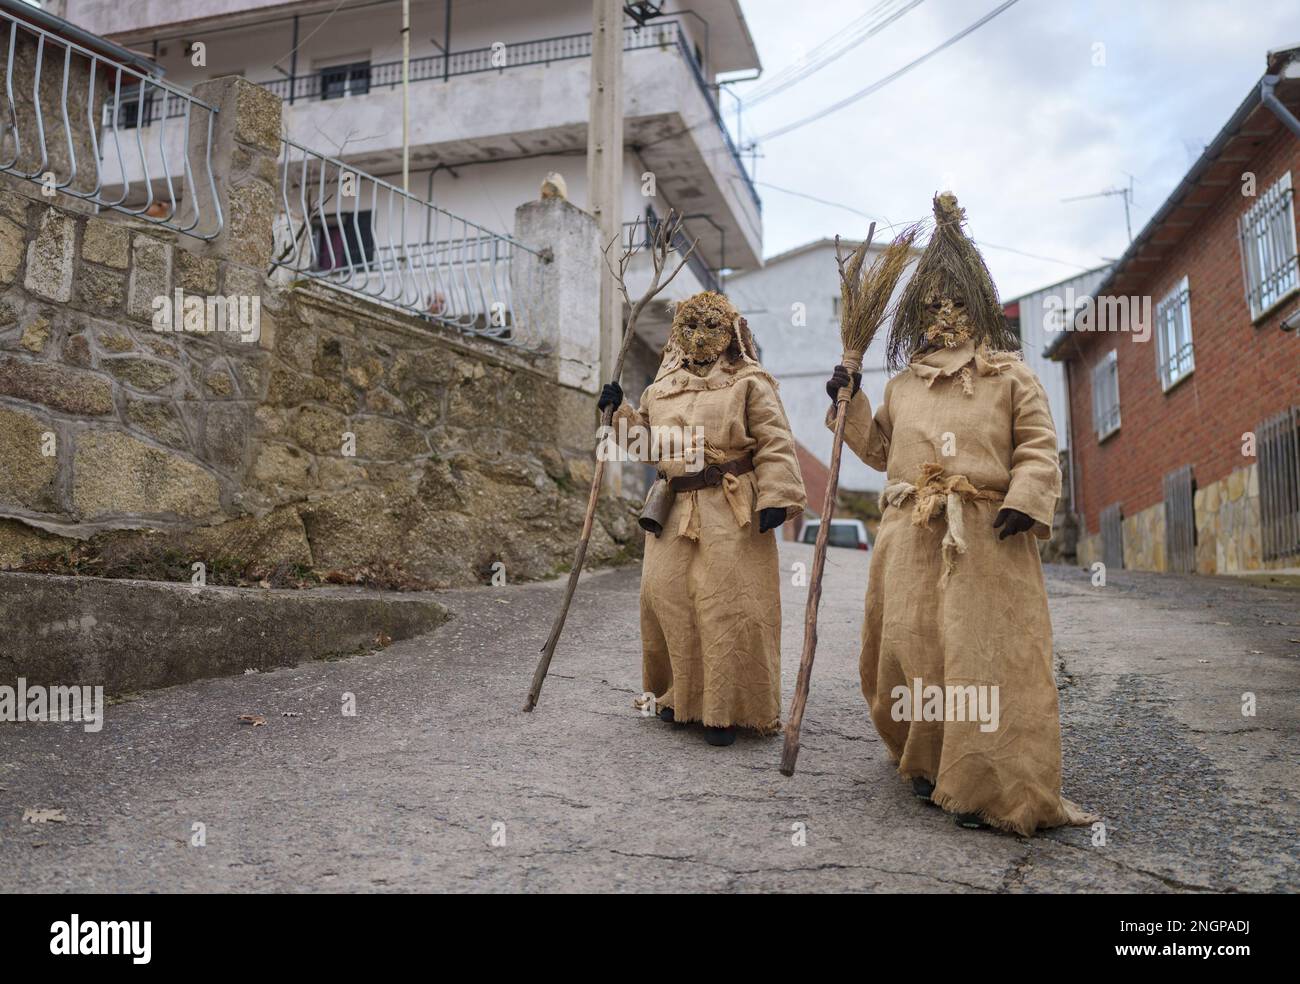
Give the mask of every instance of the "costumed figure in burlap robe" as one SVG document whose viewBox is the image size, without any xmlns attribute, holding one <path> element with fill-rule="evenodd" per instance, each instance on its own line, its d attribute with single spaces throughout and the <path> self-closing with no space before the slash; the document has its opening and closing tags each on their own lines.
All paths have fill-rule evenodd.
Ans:
<svg viewBox="0 0 1300 984">
<path fill-rule="evenodd" d="M 803 512 L 805 495 L 790 428 L 773 379 L 760 365 L 748 326 L 724 295 L 704 291 L 677 305 L 661 367 L 634 410 L 615 382 L 604 387 L 599 406 L 614 405 L 613 432 L 621 437 L 645 429 L 657 436 L 653 461 L 672 501 L 646 540 L 641 592 L 643 689 L 661 719 L 679 724 L 700 722 L 711 745 L 731 745 L 737 726 L 771 735 L 780 726 L 780 581 L 776 536 L 783 523 Z"/>
<path fill-rule="evenodd" d="M 1061 741 L 1050 621 L 1037 540 L 1048 538 L 1061 485 L 1055 429 L 1042 383 L 1020 358 L 1018 341 L 1003 317 L 995 286 L 975 246 L 962 229 L 964 214 L 950 193 L 934 199 L 935 230 L 899 303 L 887 346 L 892 377 L 874 414 L 859 381 L 838 365 L 827 386 L 833 402 L 841 387 L 853 384 L 844 442 L 863 462 L 887 474 L 881 501 L 882 517 L 870 566 L 860 658 L 861 682 L 874 725 L 915 794 L 951 812 L 962 826 L 988 825 L 1027 836 L 1039 828 L 1096 820 L 1061 795 Z"/>
</svg>

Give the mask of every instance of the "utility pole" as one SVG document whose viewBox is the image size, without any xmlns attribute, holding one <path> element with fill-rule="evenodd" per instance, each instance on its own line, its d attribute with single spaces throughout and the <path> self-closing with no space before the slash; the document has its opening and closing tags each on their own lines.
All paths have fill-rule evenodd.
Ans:
<svg viewBox="0 0 1300 984">
<path fill-rule="evenodd" d="M 402 172 L 402 190 L 409 195 L 409 74 L 410 52 L 410 0 L 403 0 L 402 7 Z"/>
<path fill-rule="evenodd" d="M 587 158 L 589 210 L 597 220 L 603 247 L 620 237 L 623 159 L 623 96 L 622 59 L 623 53 L 622 0 L 593 0 L 593 18 L 590 99 Z M 604 263 L 597 257 L 602 272 L 600 295 L 600 384 L 610 382 L 621 339 L 623 304 L 612 275 Z M 621 493 L 621 468 L 611 461 L 605 471 L 607 492 Z"/>
</svg>

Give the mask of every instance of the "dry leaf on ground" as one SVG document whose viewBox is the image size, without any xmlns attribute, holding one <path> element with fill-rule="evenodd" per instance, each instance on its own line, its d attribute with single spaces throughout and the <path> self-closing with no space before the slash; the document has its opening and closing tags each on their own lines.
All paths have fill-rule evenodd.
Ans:
<svg viewBox="0 0 1300 984">
<path fill-rule="evenodd" d="M 22 818 L 22 822 L 39 823 L 53 822 L 62 823 L 67 821 L 62 809 L 50 808 L 29 808 L 25 808 Z"/>
</svg>

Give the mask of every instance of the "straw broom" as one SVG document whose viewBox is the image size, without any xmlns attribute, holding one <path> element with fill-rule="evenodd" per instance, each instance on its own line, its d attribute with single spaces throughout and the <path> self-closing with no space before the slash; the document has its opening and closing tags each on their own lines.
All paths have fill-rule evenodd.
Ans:
<svg viewBox="0 0 1300 984">
<path fill-rule="evenodd" d="M 866 267 L 866 259 L 875 231 L 873 222 L 864 241 L 845 258 L 837 235 L 836 255 L 841 285 L 841 334 L 843 346 L 842 365 L 852 374 L 860 371 L 864 354 L 889 311 L 893 292 L 911 257 L 912 246 L 919 232 L 919 225 L 908 226 Z M 787 777 L 793 775 L 800 745 L 800 730 L 809 690 L 811 673 L 817 642 L 817 620 L 830 526 L 837 494 L 838 480 L 848 402 L 852 394 L 851 385 L 841 389 L 836 397 L 836 414 L 828 481 L 815 546 L 805 614 L 804 640 L 799 673 L 786 728 L 780 771 Z"/>
</svg>

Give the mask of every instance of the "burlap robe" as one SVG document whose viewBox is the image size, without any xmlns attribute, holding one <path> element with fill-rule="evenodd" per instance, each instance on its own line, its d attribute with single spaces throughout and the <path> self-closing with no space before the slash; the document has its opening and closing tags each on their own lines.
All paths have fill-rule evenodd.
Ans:
<svg viewBox="0 0 1300 984">
<path fill-rule="evenodd" d="M 615 425 L 703 429 L 705 463 L 728 461 L 752 452 L 756 470 L 739 476 L 726 476 L 722 485 L 677 495 L 661 537 L 647 535 L 641 587 L 641 629 L 643 652 L 643 690 L 656 694 L 657 706 L 673 708 L 676 720 L 721 727 L 736 725 L 770 733 L 780 725 L 780 575 L 775 532 L 758 533 L 758 511 L 770 507 L 785 508 L 788 518 L 801 514 L 806 499 L 788 422 L 772 379 L 756 364 L 745 362 L 733 374 L 720 361 L 706 377 L 696 377 L 670 358 L 643 395 L 639 411 L 624 403 L 615 416 Z M 669 478 L 688 473 L 688 461 L 678 457 L 655 462 Z"/>
<path fill-rule="evenodd" d="M 1052 663 L 1052 633 L 1036 538 L 1048 538 L 1061 482 L 1053 423 L 1045 393 L 1035 375 L 1014 354 L 979 352 L 969 340 L 958 347 L 923 354 L 887 384 L 883 405 L 873 414 L 861 391 L 849 403 L 844 441 L 865 463 L 888 473 L 882 518 L 870 567 L 860 661 L 862 687 L 876 727 L 904 777 L 924 777 L 935 783 L 934 802 L 948 811 L 977 814 L 992 826 L 1028 835 L 1037 828 L 1095 820 L 1062 797 L 1059 713 Z M 925 685 L 999 687 L 999 727 L 984 733 L 978 721 L 900 720 L 895 687 L 914 689 L 917 678 Z M 1032 531 L 999 541 L 991 522 L 1003 506 L 1024 512 L 1037 522 Z"/>
</svg>

